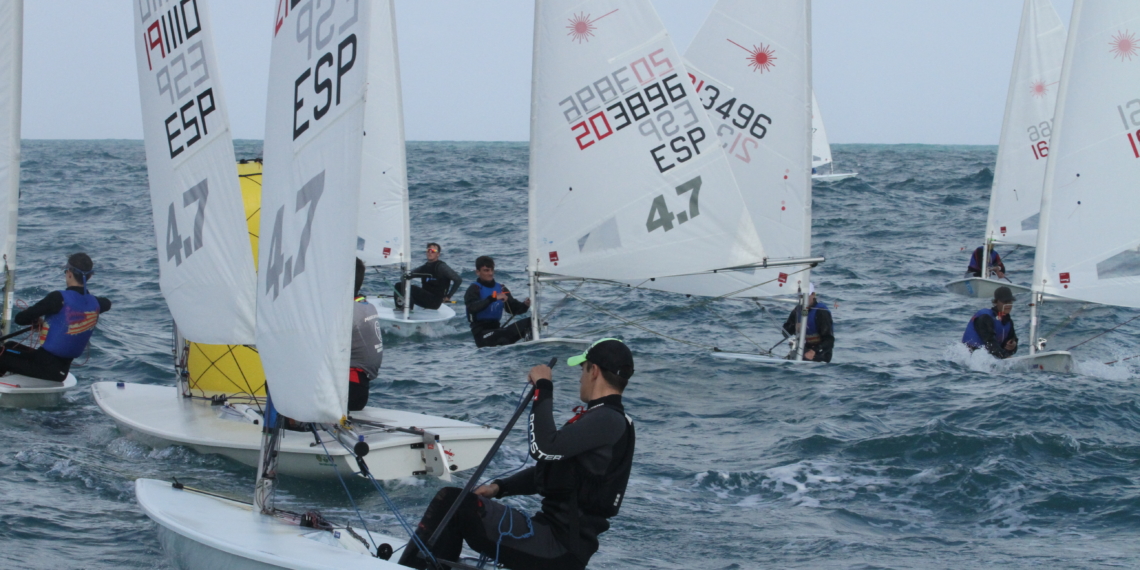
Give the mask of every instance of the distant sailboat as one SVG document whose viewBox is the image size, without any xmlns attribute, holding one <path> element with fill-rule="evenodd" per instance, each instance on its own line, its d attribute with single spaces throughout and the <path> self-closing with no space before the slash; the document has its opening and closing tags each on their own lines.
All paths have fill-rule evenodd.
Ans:
<svg viewBox="0 0 1140 570">
<path fill-rule="evenodd" d="M 271 194 L 257 191 L 262 166 L 256 163 L 240 164 L 237 171 L 225 103 L 215 60 L 207 2 L 192 0 L 158 9 L 143 1 L 135 7 L 138 64 L 149 177 L 164 295 L 176 322 L 180 387 L 105 381 L 92 386 L 95 401 L 124 431 L 157 445 L 183 445 L 204 453 L 216 453 L 256 467 L 264 418 L 266 358 L 248 346 L 253 344 L 256 277 L 250 243 L 280 247 L 280 228 L 268 233 L 248 228 L 239 178 L 253 186 L 246 195 L 251 210 L 259 209 L 261 226 L 284 218 L 285 212 L 269 209 Z M 387 409 L 369 407 L 353 414 L 352 437 L 371 446 L 366 461 L 375 475 L 386 480 L 425 472 L 448 479 L 452 471 L 475 466 L 498 434 L 495 430 L 455 420 Z M 332 464 L 351 472 L 358 466 L 351 451 L 336 445 L 328 455 L 314 446 L 310 435 L 286 438 L 280 449 L 280 472 L 313 479 L 336 477 Z M 354 267 L 353 255 L 365 255 L 372 263 L 382 259 L 385 237 L 380 230 L 358 222 L 362 209 L 378 215 L 392 210 L 353 203 L 341 206 L 352 214 L 339 222 L 353 231 L 361 224 L 365 238 L 358 234 L 339 255 L 348 257 L 347 267 Z M 362 149 L 372 151 L 358 171 L 376 177 L 366 188 L 353 188 L 353 196 L 381 202 L 377 188 L 390 180 L 370 169 L 384 169 L 388 164 L 375 147 L 361 140 Z M 311 262 L 304 253 L 287 262 L 277 249 L 272 264 L 259 266 L 287 284 Z M 329 63 L 321 63 L 312 100 L 332 102 L 331 83 L 323 82 Z M 393 46 L 391 18 L 378 17 L 379 35 Z M 353 55 L 360 55 L 358 71 L 364 73 L 366 59 L 349 45 L 343 55 L 355 67 Z M 361 100 L 359 114 L 382 114 Z M 184 62 L 195 72 L 182 79 L 178 72 Z M 393 179 L 402 180 L 402 153 L 398 168 L 391 168 Z M 421 445 L 438 436 L 447 447 Z M 357 139 L 382 140 L 360 132 Z M 341 376 L 347 387 L 347 362 Z M 293 202 L 291 212 L 305 209 Z M 381 133 L 386 125 L 376 125 L 374 132 Z M 350 303 L 351 290 L 342 297 Z M 351 320 L 343 332 L 351 332 Z"/>
<path fill-rule="evenodd" d="M 1064 54 L 1066 33 L 1062 22 L 1050 0 L 1025 0 L 1007 100 L 991 195 L 991 199 L 984 240 L 986 245 L 1010 244 L 1031 246 L 1036 245 L 1041 196 L 1050 149 L 1050 137 L 1055 132 L 1053 119 Z M 989 257 L 983 254 L 981 277 L 968 277 L 952 281 L 945 286 L 952 292 L 970 297 L 991 298 L 998 287 L 1007 286 L 1017 294 L 1028 294 L 1029 288 L 990 277 Z"/>
<path fill-rule="evenodd" d="M 531 127 L 529 257 L 534 339 L 538 342 L 566 341 L 541 337 L 541 312 L 535 293 L 542 282 L 584 280 L 639 284 L 644 287 L 674 291 L 670 277 L 754 271 L 758 268 L 805 263 L 802 259 L 769 259 L 750 210 L 751 205 L 737 184 L 726 148 L 717 142 L 717 127 L 696 95 L 700 90 L 648 1 L 611 3 L 594 0 L 563 9 L 564 3 L 538 1 L 536 10 Z M 756 147 L 770 123 L 763 111 L 742 101 L 731 109 L 749 142 L 731 151 L 743 154 Z M 808 184 L 808 87 L 804 87 L 802 165 L 791 184 Z M 731 291 L 732 284 L 716 282 L 711 289 L 692 288 L 681 292 L 705 295 Z M 799 215 L 798 204 L 789 215 Z M 782 182 L 783 172 L 772 177 Z"/>
<path fill-rule="evenodd" d="M 1056 114 L 1041 204 L 1031 297 L 1030 355 L 1009 359 L 1042 370 L 1071 371 L 1073 359 L 1068 351 L 1042 351 L 1043 342 L 1038 339 L 1038 313 L 1044 299 L 1056 298 L 1140 309 L 1140 227 L 1135 218 L 1140 209 L 1140 195 L 1135 188 L 1140 177 L 1140 15 L 1140 4 L 1132 0 L 1075 0 L 1058 93 Z"/>
<path fill-rule="evenodd" d="M 708 297 L 753 298 L 783 298 L 799 302 L 807 297 L 810 268 L 824 259 L 811 256 L 811 103 L 810 8 L 806 1 L 743 2 L 736 0 L 723 0 L 717 3 L 684 56 L 690 84 L 700 100 L 724 151 L 747 216 L 764 246 L 764 255 L 747 264 L 689 275 L 647 275 L 638 280 L 617 279 L 633 286 Z M 717 357 L 787 362 L 771 355 L 713 352 Z M 671 264 L 688 254 L 677 248 L 661 261 Z M 709 237 L 701 245 L 714 248 L 731 242 Z"/>
<path fill-rule="evenodd" d="M 812 179 L 824 182 L 832 182 L 858 176 L 856 172 L 834 173 L 834 165 L 830 146 L 816 97 L 812 92 Z M 826 166 L 829 172 L 824 173 L 820 170 Z"/>
<path fill-rule="evenodd" d="M 0 253 L 5 275 L 2 326 L 3 335 L 9 334 L 14 298 L 18 202 L 20 190 L 21 119 L 23 0 L 0 0 Z M 64 383 L 12 374 L 0 378 L 0 407 L 48 407 L 60 404 L 65 392 L 76 387 L 77 379 L 69 373 Z"/>
<path fill-rule="evenodd" d="M 368 70 L 369 96 L 366 101 L 360 200 L 356 254 L 368 267 L 396 265 L 404 275 L 411 269 L 410 220 L 402 99 L 396 36 L 394 24 L 383 39 L 372 43 Z M 455 317 L 455 309 L 445 304 L 434 310 L 417 307 L 413 312 L 409 304 L 403 311 L 395 310 L 392 299 L 373 297 L 368 301 L 376 306 L 384 331 L 402 336 L 429 332 L 433 324 L 445 322 Z M 409 278 L 403 295 L 409 298 L 411 282 Z"/>
</svg>

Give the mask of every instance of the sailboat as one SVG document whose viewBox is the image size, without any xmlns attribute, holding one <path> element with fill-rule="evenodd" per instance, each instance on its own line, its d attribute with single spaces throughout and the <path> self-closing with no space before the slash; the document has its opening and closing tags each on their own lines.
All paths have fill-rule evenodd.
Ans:
<svg viewBox="0 0 1140 570">
<path fill-rule="evenodd" d="M 625 165 L 621 181 L 612 181 L 620 166 L 606 164 L 612 154 L 623 151 L 633 155 L 622 164 L 633 165 L 647 139 L 655 145 L 673 144 L 675 112 L 666 106 L 637 118 L 637 137 L 598 131 L 596 126 L 622 125 L 626 117 L 617 114 L 655 94 L 650 82 L 641 95 L 612 96 L 603 115 L 609 123 L 590 124 L 588 132 L 557 89 L 568 89 L 540 76 L 539 67 L 567 67 L 562 62 L 570 58 L 583 76 L 615 73 L 599 63 L 590 67 L 579 53 L 580 45 L 566 46 L 555 36 L 545 44 L 536 39 L 536 76 L 532 130 L 531 216 L 533 284 L 571 277 L 617 281 L 631 286 L 709 297 L 806 299 L 811 267 L 824 259 L 810 256 L 811 201 L 810 10 L 807 2 L 748 3 L 719 1 L 678 66 L 687 77 L 684 95 L 698 95 L 691 120 L 702 135 L 718 137 L 720 144 L 705 144 L 704 153 L 715 168 L 729 168 L 733 212 L 745 215 L 733 224 L 756 231 L 764 252 L 750 251 L 751 258 L 724 259 L 717 256 L 743 250 L 736 242 L 745 235 L 737 231 L 680 241 L 658 256 L 630 255 L 629 235 L 645 234 L 650 238 L 683 237 L 694 219 L 679 203 L 693 183 L 664 193 L 655 168 L 636 170 Z M 571 200 L 579 197 L 563 188 L 602 187 L 616 200 L 630 203 L 635 184 L 642 184 L 653 209 L 620 233 L 609 219 L 591 228 L 581 221 L 562 240 L 571 242 L 559 247 L 547 235 L 549 225 L 568 225 L 570 220 L 594 220 L 573 210 L 594 211 L 586 194 L 580 206 Z M 575 145 L 556 146 L 546 141 L 562 131 L 568 121 L 576 136 Z M 717 356 L 771 361 L 771 355 L 713 352 Z M 587 154 L 595 144 L 608 143 L 607 155 Z M 690 199 L 705 217 L 704 192 Z M 589 92 L 567 99 L 586 109 Z M 621 266 L 601 272 L 603 255 Z M 560 167 L 572 158 L 584 161 L 576 168 Z M 580 256 L 587 267 L 580 269 L 567 261 Z M 607 19 L 587 20 L 600 31 Z M 664 34 L 654 28 L 642 34 Z M 658 266 L 640 268 L 653 260 Z"/>
<path fill-rule="evenodd" d="M 761 102 L 724 88 L 720 102 L 697 96 L 715 89 L 699 67 L 690 67 L 679 55 L 649 2 L 584 2 L 568 10 L 555 3 L 537 3 L 532 91 L 528 268 L 532 301 L 542 283 L 570 280 L 602 281 L 691 294 L 714 295 L 757 286 L 752 276 L 770 272 L 775 290 L 777 267 L 823 261 L 784 256 L 784 247 L 775 241 L 776 257 L 762 237 L 761 221 L 791 229 L 790 241 L 807 240 L 802 221 L 811 214 L 799 186 L 810 185 L 809 105 L 810 81 L 803 81 L 802 104 L 795 117 L 773 116 Z M 785 207 L 755 214 L 754 190 L 742 191 L 733 161 L 744 161 L 769 173 L 767 183 L 787 192 Z M 791 121 L 802 143 L 786 167 L 757 152 L 775 121 Z M 738 52 L 716 56 L 750 74 L 753 70 L 744 54 L 722 37 L 717 40 Z M 566 339 L 542 339 L 540 303 L 532 302 L 532 337 L 538 342 Z M 728 20 L 742 42 L 752 42 L 753 33 Z M 710 119 L 707 108 L 723 114 L 724 121 Z"/>
<path fill-rule="evenodd" d="M 22 50 L 23 0 L 0 0 L 0 252 L 6 277 L 2 313 L 2 334 L 9 335 L 14 301 L 18 202 L 20 187 Z M 20 408 L 57 406 L 61 401 L 65 392 L 75 388 L 78 380 L 70 373 L 63 383 L 10 374 L 0 378 L 0 407 L 15 407 Z"/>
<path fill-rule="evenodd" d="M 373 42 L 368 73 L 369 97 L 365 104 L 364 155 L 356 249 L 356 255 L 369 267 L 396 265 L 405 276 L 411 267 L 409 202 L 401 89 L 396 37 L 393 26 L 389 40 Z M 418 307 L 412 312 L 410 304 L 402 310 L 396 310 L 391 296 L 368 298 L 376 308 L 385 332 L 404 336 L 429 333 L 436 324 L 445 322 L 455 317 L 455 309 L 445 304 L 434 310 Z M 408 279 L 403 296 L 409 299 L 412 279 Z"/>
<path fill-rule="evenodd" d="M 1062 22 L 1050 0 L 1025 0 L 1000 139 L 984 242 L 989 249 L 997 245 L 1035 246 L 1037 240 L 1042 190 L 1050 154 L 1050 138 L 1054 133 L 1054 113 L 1064 54 L 1066 33 Z M 988 256 L 983 255 L 981 277 L 969 276 L 949 282 L 945 287 L 954 294 L 991 299 L 997 287 L 1007 286 L 1016 294 L 1029 294 L 1029 288 L 993 278 Z"/>
<path fill-rule="evenodd" d="M 812 179 L 824 182 L 833 182 L 857 176 L 856 172 L 834 173 L 834 165 L 830 146 L 816 97 L 813 91 L 812 96 Z M 828 172 L 824 174 L 821 170 L 824 166 L 828 167 Z"/>
<path fill-rule="evenodd" d="M 137 2 L 135 17 L 138 67 L 146 138 L 147 160 L 160 262 L 160 284 L 176 324 L 176 356 L 180 373 L 179 387 L 106 381 L 92 385 L 95 401 L 125 432 L 152 445 L 182 445 L 203 453 L 215 453 L 256 468 L 265 418 L 264 361 L 253 348 L 256 275 L 250 245 L 264 246 L 256 236 L 279 237 L 248 227 L 246 214 L 264 224 L 267 211 L 254 179 L 260 176 L 260 164 L 248 162 L 237 167 L 212 43 L 212 30 L 205 0 L 193 0 L 160 8 Z M 451 472 L 475 466 L 498 434 L 495 430 L 441 417 L 370 407 L 354 414 L 345 436 L 371 447 L 366 460 L 375 476 L 388 479 L 424 473 L 449 479 Z M 297 434 L 281 443 L 279 472 L 312 479 L 336 477 L 334 466 L 352 472 L 357 466 L 353 452 L 337 445 L 327 454 L 312 445 L 312 436 Z M 345 255 L 362 254 L 360 244 L 380 238 L 367 226 L 345 250 Z M 392 38 L 392 20 L 378 17 L 382 38 Z M 183 62 L 195 73 L 177 81 L 165 79 L 178 77 Z M 360 207 L 353 201 L 350 227 L 356 227 Z M 372 186 L 353 195 L 375 200 Z M 249 185 L 244 204 L 238 177 Z M 382 257 L 383 247 L 362 249 Z M 262 270 L 284 271 L 277 263 Z"/>
<path fill-rule="evenodd" d="M 1046 371 L 1072 371 L 1072 355 L 1066 351 L 1043 351 L 1044 340 L 1038 338 L 1038 315 L 1043 301 L 1052 298 L 1140 309 L 1140 225 L 1135 223 L 1135 213 L 1140 210 L 1140 197 L 1135 190 L 1135 181 L 1140 179 L 1140 42 L 1140 4 L 1129 0 L 1076 1 L 1073 9 L 1058 92 L 1052 141 L 1041 202 L 1030 306 L 1030 355 L 1008 360 Z"/>
<path fill-rule="evenodd" d="M 265 143 L 265 170 L 257 294 L 256 337 L 267 378 L 271 410 L 263 431 L 253 505 L 168 483 L 140 478 L 136 483 L 136 496 L 142 509 L 158 524 L 165 548 L 189 566 L 239 568 L 400 568 L 385 559 L 404 541 L 279 510 L 274 504 L 282 414 L 298 421 L 318 423 L 336 434 L 344 418 L 348 387 L 345 381 L 351 338 L 353 273 L 365 132 L 366 96 L 370 93 L 367 71 L 374 41 L 386 41 L 393 14 L 391 1 L 328 4 L 327 26 L 305 38 L 294 32 L 306 13 L 280 0 L 275 16 Z M 297 82 L 297 77 L 311 77 L 312 83 Z M 298 108 L 296 98 L 306 102 Z"/>
</svg>

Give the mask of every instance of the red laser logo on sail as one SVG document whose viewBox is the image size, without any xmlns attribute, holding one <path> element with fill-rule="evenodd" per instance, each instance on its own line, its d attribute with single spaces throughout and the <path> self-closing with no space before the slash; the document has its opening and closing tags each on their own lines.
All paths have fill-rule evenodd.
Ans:
<svg viewBox="0 0 1140 570">
<path fill-rule="evenodd" d="M 1041 98 L 1048 94 L 1049 88 L 1052 84 L 1045 84 L 1044 81 L 1037 81 L 1032 83 L 1030 89 L 1031 93 L 1034 97 Z"/>
<path fill-rule="evenodd" d="M 770 70 L 774 65 L 776 58 L 774 54 L 774 50 L 769 46 L 762 44 L 758 46 L 754 46 L 750 49 L 745 47 L 740 44 L 730 39 L 728 41 L 733 44 L 749 53 L 747 60 L 749 66 L 755 71 L 759 71 L 763 73 Z"/>
<path fill-rule="evenodd" d="M 1126 59 L 1131 62 L 1133 56 L 1137 55 L 1140 48 L 1140 40 L 1137 39 L 1134 33 L 1125 31 L 1115 34 L 1109 43 L 1110 47 L 1110 52 L 1114 58 L 1120 58 L 1122 62 Z"/>
<path fill-rule="evenodd" d="M 589 41 L 589 38 L 594 36 L 593 32 L 596 28 L 595 23 L 601 19 L 618 11 L 617 9 L 591 20 L 590 15 L 583 13 L 576 14 L 573 18 L 569 19 L 570 25 L 566 26 L 570 31 L 567 35 L 571 36 L 572 41 L 576 41 L 580 44 L 585 41 Z"/>
</svg>

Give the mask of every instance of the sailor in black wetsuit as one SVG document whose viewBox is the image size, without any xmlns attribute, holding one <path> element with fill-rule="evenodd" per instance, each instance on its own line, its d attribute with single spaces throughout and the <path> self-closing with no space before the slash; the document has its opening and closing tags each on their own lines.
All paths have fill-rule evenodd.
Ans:
<svg viewBox="0 0 1140 570">
<path fill-rule="evenodd" d="M 809 284 L 808 315 L 803 360 L 818 362 L 831 362 L 834 345 L 833 323 L 831 315 L 825 303 L 819 303 L 814 288 L 814 284 Z M 800 308 L 798 305 L 791 313 L 782 328 L 787 335 L 798 335 L 800 320 Z"/>
<path fill-rule="evenodd" d="M 972 317 L 967 326 L 962 339 L 971 352 L 983 347 L 992 355 L 1000 359 L 1008 358 L 1016 353 L 1018 340 L 1010 314 L 1015 300 L 1010 288 L 1005 286 L 996 288 L 991 308 L 980 310 Z"/>
<path fill-rule="evenodd" d="M 494 260 L 488 256 L 481 256 L 476 259 L 477 281 L 467 289 L 464 297 L 467 317 L 477 347 L 503 346 L 513 344 L 531 333 L 531 319 L 527 318 L 516 321 L 511 321 L 505 326 L 501 326 L 501 318 L 505 311 L 513 317 L 528 312 L 530 305 L 530 299 L 520 302 L 513 298 L 507 288 L 494 280 Z"/>
<path fill-rule="evenodd" d="M 459 274 L 439 259 L 441 248 L 439 244 L 433 242 L 427 245 L 427 262 L 411 271 L 408 277 L 395 285 L 396 295 L 396 310 L 402 310 L 404 306 L 404 298 L 407 279 L 421 278 L 421 285 L 411 285 L 410 294 L 413 306 L 418 306 L 432 310 L 438 309 L 444 302 L 451 302 L 451 298 L 460 288 L 462 280 Z"/>
<path fill-rule="evenodd" d="M 92 295 L 87 291 L 87 282 L 94 272 L 92 259 L 84 253 L 77 253 L 70 256 L 64 270 L 67 289 L 49 293 L 46 297 L 27 309 L 15 315 L 14 320 L 17 325 L 28 326 L 42 320 L 39 336 L 39 348 L 32 348 L 9 340 L 0 354 L 0 374 L 11 373 L 42 379 L 63 382 L 67 377 L 72 360 L 83 354 L 94 331 L 100 314 L 111 310 L 111 303 L 109 299 Z"/>
<path fill-rule="evenodd" d="M 376 307 L 367 302 L 360 292 L 365 277 L 365 266 L 358 257 L 356 264 L 353 323 L 350 356 L 348 411 L 360 411 L 366 407 L 369 396 L 369 384 L 378 374 L 383 358 L 383 345 L 378 314 Z"/>
<path fill-rule="evenodd" d="M 608 519 L 619 514 L 632 466 L 635 443 L 635 427 L 623 409 L 622 394 L 634 370 L 632 352 L 619 340 L 602 338 L 585 353 L 568 359 L 569 366 L 581 365 L 580 398 L 589 405 L 557 430 L 553 417 L 551 369 L 542 365 L 532 368 L 527 379 L 536 386 L 530 419 L 530 453 L 538 463 L 512 476 L 479 487 L 467 496 L 431 551 L 437 559 L 456 561 L 465 541 L 473 549 L 514 570 L 555 570 L 584 568 L 599 546 L 598 536 L 610 528 Z M 415 533 L 426 543 L 461 490 L 453 487 L 440 490 L 426 511 Z M 491 498 L 534 494 L 542 496 L 542 510 L 531 518 Z M 426 568 L 428 563 L 419 557 L 419 549 L 410 542 L 399 563 L 414 568 Z"/>
</svg>

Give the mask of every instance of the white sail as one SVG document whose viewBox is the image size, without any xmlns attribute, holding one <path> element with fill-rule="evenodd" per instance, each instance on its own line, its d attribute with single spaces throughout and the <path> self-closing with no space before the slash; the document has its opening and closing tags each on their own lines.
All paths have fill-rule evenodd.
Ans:
<svg viewBox="0 0 1140 570">
<path fill-rule="evenodd" d="M 812 165 L 813 171 L 829 164 L 833 161 L 829 142 L 816 97 L 812 92 Z"/>
<path fill-rule="evenodd" d="M 225 102 L 219 78 L 206 0 L 175 2 L 140 0 L 134 4 L 136 53 L 151 199 L 160 271 L 159 284 L 181 334 L 191 341 L 216 344 L 247 344 L 254 341 L 255 274 Z"/>
<path fill-rule="evenodd" d="M 812 105 L 810 33 L 810 6 L 808 0 L 719 0 L 684 56 L 687 68 L 715 127 L 745 201 L 746 207 L 770 260 L 802 259 L 810 256 L 811 223 Z M 709 296 L 762 297 L 795 295 L 807 277 L 795 267 L 782 267 L 660 279 L 642 286 L 676 292 Z"/>
<path fill-rule="evenodd" d="M 536 2 L 530 171 L 530 269 L 542 273 L 601 279 L 636 279 L 692 273 L 760 262 L 765 255 L 713 127 L 692 88 L 684 64 L 648 0 L 616 2 L 612 0 L 540 0 Z"/>
<path fill-rule="evenodd" d="M 273 32 L 264 152 L 265 166 L 259 251 L 257 342 L 271 397 L 280 413 L 299 421 L 334 422 L 342 418 L 346 411 L 353 288 L 368 69 L 370 52 L 371 6 L 380 2 L 331 2 L 318 10 L 312 2 L 292 7 L 292 2 L 280 1 L 276 9 Z"/>
<path fill-rule="evenodd" d="M 1033 290 L 1077 300 L 1129 307 L 1140 307 L 1140 227 L 1135 216 L 1140 210 L 1140 195 L 1135 184 L 1140 178 L 1140 4 L 1132 0 L 1077 0 L 1074 6 L 1061 81 L 1051 151 L 1041 205 L 1041 219 L 1034 270 Z"/>
<path fill-rule="evenodd" d="M 0 256 L 0 269 L 14 270 L 20 173 L 21 125 L 22 28 L 23 18 L 23 0 L 0 0 Z"/>
<path fill-rule="evenodd" d="M 1049 140 L 1052 134 L 1054 112 L 1064 53 L 1066 33 L 1062 22 L 1050 0 L 1025 0 L 1009 89 L 992 189 L 986 237 L 999 242 L 1032 246 L 1036 243 L 1042 189 L 1050 151 Z"/>
<path fill-rule="evenodd" d="M 357 248 L 356 255 L 368 266 L 409 263 L 408 239 L 409 231 L 409 214 L 403 118 L 394 8 L 390 1 L 376 2 L 372 20 L 372 41 L 368 71 L 368 96 L 365 109 L 365 120 Z"/>
</svg>

